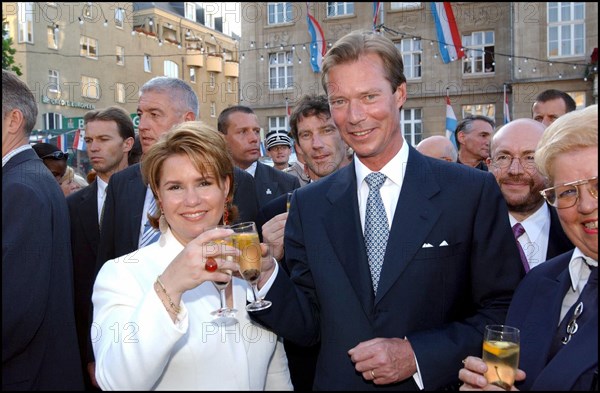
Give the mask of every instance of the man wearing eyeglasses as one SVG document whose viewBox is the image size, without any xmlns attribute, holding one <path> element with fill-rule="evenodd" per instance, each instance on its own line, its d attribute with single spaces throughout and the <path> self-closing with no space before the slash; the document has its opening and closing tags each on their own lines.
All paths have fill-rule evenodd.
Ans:
<svg viewBox="0 0 600 393">
<path fill-rule="evenodd" d="M 546 180 L 538 171 L 534 161 L 536 147 L 543 134 L 545 127 L 542 123 L 529 119 L 517 119 L 501 127 L 493 136 L 490 147 L 490 157 L 486 160 L 489 171 L 494 174 L 506 201 L 509 213 L 509 220 L 522 251 L 523 267 L 526 272 L 553 257 L 573 248 L 572 244 L 564 233 L 555 210 L 550 209 L 539 192 L 547 186 Z"/>
<path fill-rule="evenodd" d="M 84 388 L 79 359 L 73 301 L 72 261 L 67 203 L 58 183 L 29 145 L 29 137 L 35 125 L 38 111 L 35 98 L 27 86 L 13 73 L 2 69 L 2 314 L 2 390 L 40 390 L 80 390 Z"/>
</svg>

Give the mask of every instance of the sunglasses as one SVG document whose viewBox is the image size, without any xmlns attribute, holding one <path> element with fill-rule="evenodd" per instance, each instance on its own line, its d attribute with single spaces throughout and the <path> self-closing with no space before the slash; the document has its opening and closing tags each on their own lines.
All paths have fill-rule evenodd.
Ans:
<svg viewBox="0 0 600 393">
<path fill-rule="evenodd" d="M 42 159 L 51 158 L 58 160 L 63 160 L 61 159 L 67 160 L 69 155 L 69 153 L 65 153 L 61 151 L 56 151 L 54 152 L 41 157 Z"/>
</svg>

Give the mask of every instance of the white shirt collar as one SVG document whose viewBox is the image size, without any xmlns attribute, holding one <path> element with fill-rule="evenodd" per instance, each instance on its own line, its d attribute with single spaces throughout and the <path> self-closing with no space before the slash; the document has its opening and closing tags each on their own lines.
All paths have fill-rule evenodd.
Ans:
<svg viewBox="0 0 600 393">
<path fill-rule="evenodd" d="M 540 233 L 544 228 L 547 224 L 549 227 L 550 219 L 550 211 L 547 204 L 543 203 L 541 207 L 537 209 L 534 213 L 521 222 L 530 240 L 531 239 L 537 239 Z M 509 218 L 511 227 L 520 221 L 516 220 L 509 212 Z"/>
<path fill-rule="evenodd" d="M 580 249 L 576 247 L 574 250 L 571 260 L 569 264 L 569 271 L 571 282 L 572 289 L 581 293 L 581 291 L 587 282 L 590 274 L 590 270 L 591 269 L 587 268 L 586 262 L 590 265 L 598 267 L 598 261 L 584 255 Z"/>
<path fill-rule="evenodd" d="M 28 149 L 32 149 L 31 145 L 27 144 L 18 147 L 9 152 L 4 156 L 2 158 L 2 167 L 4 167 L 7 162 L 13 157 L 21 152 L 26 150 Z"/>
<path fill-rule="evenodd" d="M 256 170 L 257 166 L 257 161 L 254 161 L 249 167 L 244 170 L 254 177 L 255 175 Z"/>
<path fill-rule="evenodd" d="M 408 160 L 409 150 L 407 142 L 404 140 L 400 150 L 379 172 L 384 174 L 387 178 L 386 183 L 390 180 L 401 188 L 406 169 L 406 164 Z M 373 172 L 362 163 L 355 153 L 354 157 L 357 185 L 358 189 L 362 186 L 366 176 Z M 363 184 L 368 187 L 366 183 Z"/>
</svg>

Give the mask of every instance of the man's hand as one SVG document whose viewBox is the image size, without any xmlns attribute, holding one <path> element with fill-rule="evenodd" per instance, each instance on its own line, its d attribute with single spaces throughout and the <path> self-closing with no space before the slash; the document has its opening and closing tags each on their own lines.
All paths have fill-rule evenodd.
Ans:
<svg viewBox="0 0 600 393">
<path fill-rule="evenodd" d="M 399 382 L 411 377 L 416 373 L 416 363 L 414 353 L 408 340 L 397 338 L 376 338 L 361 343 L 354 348 L 350 349 L 348 353 L 355 364 L 355 369 L 362 374 L 365 380 L 371 380 L 378 385 L 389 384 Z"/>
<path fill-rule="evenodd" d="M 269 246 L 272 255 L 277 261 L 281 261 L 284 255 L 283 240 L 284 242 L 284 231 L 288 214 L 287 212 L 275 216 L 264 224 L 262 227 L 263 242 Z"/>
</svg>

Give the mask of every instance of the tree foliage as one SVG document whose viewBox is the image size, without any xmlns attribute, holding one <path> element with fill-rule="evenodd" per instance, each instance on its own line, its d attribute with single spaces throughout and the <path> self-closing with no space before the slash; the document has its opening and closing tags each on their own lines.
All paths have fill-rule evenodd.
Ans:
<svg viewBox="0 0 600 393">
<path fill-rule="evenodd" d="M 2 69 L 9 70 L 14 72 L 21 77 L 22 73 L 20 67 L 14 64 L 15 62 L 13 55 L 16 53 L 16 49 L 12 47 L 12 38 L 8 36 L 8 31 L 5 30 L 5 21 L 3 18 L 2 36 L 3 34 L 2 45 Z"/>
</svg>

